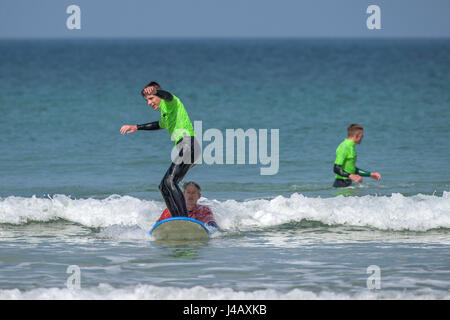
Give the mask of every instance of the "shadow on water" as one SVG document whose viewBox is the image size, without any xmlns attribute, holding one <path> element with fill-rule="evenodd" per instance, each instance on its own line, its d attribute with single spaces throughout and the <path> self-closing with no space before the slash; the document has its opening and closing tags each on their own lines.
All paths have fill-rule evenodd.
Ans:
<svg viewBox="0 0 450 320">
<path fill-rule="evenodd" d="M 333 191 L 334 196 L 355 196 L 362 193 L 362 187 L 350 186 L 349 187 L 343 188 L 333 188 L 334 192 Z"/>
<path fill-rule="evenodd" d="M 200 250 L 208 246 L 208 240 L 198 241 L 170 241 L 156 240 L 151 243 L 158 249 L 164 251 L 166 256 L 173 258 L 181 259 L 186 260 L 194 260 L 199 258 Z"/>
</svg>

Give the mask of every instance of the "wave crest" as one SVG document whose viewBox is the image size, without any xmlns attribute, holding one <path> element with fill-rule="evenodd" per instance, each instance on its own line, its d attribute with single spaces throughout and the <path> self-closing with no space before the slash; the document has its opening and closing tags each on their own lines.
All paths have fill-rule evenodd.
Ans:
<svg viewBox="0 0 450 320">
<path fill-rule="evenodd" d="M 293 222 L 314 221 L 330 226 L 339 225 L 364 226 L 384 230 L 396 230 L 424 231 L 440 228 L 450 228 L 450 192 L 444 191 L 443 196 L 427 195 L 404 196 L 397 193 L 390 196 L 371 196 L 354 197 L 339 196 L 332 198 L 308 197 L 295 193 L 288 197 L 278 196 L 270 200 L 264 199 L 241 201 L 231 200 L 221 201 L 202 198 L 199 202 L 211 207 L 221 228 L 226 231 L 247 231 L 285 224 Z M 62 219 L 93 228 L 103 228 L 116 225 L 129 226 L 138 226 L 145 230 L 149 230 L 166 206 L 162 201 L 143 200 L 129 196 L 112 195 L 104 199 L 73 199 L 65 195 L 54 195 L 53 197 L 43 198 L 31 197 L 27 198 L 11 196 L 0 200 L 0 224 L 24 224 L 35 221 L 44 222 Z"/>
<path fill-rule="evenodd" d="M 207 288 L 200 286 L 189 288 L 161 287 L 157 286 L 140 284 L 139 285 L 122 288 L 115 288 L 107 284 L 101 284 L 96 287 L 77 289 L 78 290 L 63 288 L 46 288 L 34 289 L 23 292 L 18 289 L 0 290 L 0 299 L 5 300 L 34 300 L 38 299 L 57 300 L 112 300 L 116 299 L 127 300 L 322 300 L 375 299 L 450 299 L 449 293 L 431 290 L 424 290 L 417 292 L 402 292 L 387 290 L 380 292 L 375 292 L 365 291 L 352 294 L 337 293 L 324 291 L 319 293 L 300 289 L 294 289 L 288 292 L 282 292 L 272 289 L 257 290 L 252 292 L 242 291 L 236 291 L 230 288 Z"/>
</svg>

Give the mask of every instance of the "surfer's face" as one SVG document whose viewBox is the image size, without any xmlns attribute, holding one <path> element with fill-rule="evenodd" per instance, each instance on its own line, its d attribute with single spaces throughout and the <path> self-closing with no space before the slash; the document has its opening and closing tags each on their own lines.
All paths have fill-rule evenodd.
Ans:
<svg viewBox="0 0 450 320">
<path fill-rule="evenodd" d="M 197 206 L 197 202 L 199 199 L 201 195 L 198 189 L 193 185 L 188 185 L 190 186 L 187 186 L 184 192 L 185 200 L 186 198 L 186 203 L 188 210 L 191 209 L 195 208 Z"/>
<path fill-rule="evenodd" d="M 145 99 L 147 102 L 147 104 L 155 110 L 157 110 L 159 108 L 161 100 L 162 99 L 155 95 L 147 95 L 146 94 Z"/>
<path fill-rule="evenodd" d="M 363 131 L 359 131 L 355 136 L 355 142 L 356 144 L 360 144 L 363 138 Z"/>
<path fill-rule="evenodd" d="M 349 139 L 353 141 L 357 144 L 360 144 L 363 138 L 363 131 L 360 131 L 356 132 L 353 136 L 349 136 Z"/>
</svg>

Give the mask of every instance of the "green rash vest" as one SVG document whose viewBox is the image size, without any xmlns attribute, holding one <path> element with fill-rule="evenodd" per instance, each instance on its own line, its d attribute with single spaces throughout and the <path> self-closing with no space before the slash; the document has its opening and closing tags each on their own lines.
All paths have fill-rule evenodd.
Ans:
<svg viewBox="0 0 450 320">
<path fill-rule="evenodd" d="M 346 138 L 338 147 L 336 150 L 336 158 L 334 163 L 341 166 L 342 170 L 350 174 L 358 174 L 362 176 L 370 176 L 370 172 L 366 171 L 356 168 L 355 164 L 357 159 L 355 147 L 356 143 L 350 139 Z M 350 179 L 347 177 L 343 177 L 336 174 L 335 177 L 337 179 Z"/>
<path fill-rule="evenodd" d="M 179 98 L 172 94 L 173 98 L 171 101 L 169 101 L 162 99 L 159 107 L 161 114 L 161 118 L 158 123 L 161 128 L 165 128 L 169 133 L 171 137 L 175 142 L 175 146 L 184 136 L 195 136 L 192 124 L 183 104 L 179 99 Z"/>
</svg>

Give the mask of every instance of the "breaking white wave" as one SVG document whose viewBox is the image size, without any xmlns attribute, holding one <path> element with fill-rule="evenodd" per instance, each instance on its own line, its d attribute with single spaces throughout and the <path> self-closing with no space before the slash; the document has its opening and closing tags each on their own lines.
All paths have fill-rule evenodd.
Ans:
<svg viewBox="0 0 450 320">
<path fill-rule="evenodd" d="M 370 195 L 359 197 L 338 196 L 333 198 L 308 197 L 295 193 L 288 197 L 279 196 L 269 200 L 265 199 L 242 201 L 228 200 L 224 201 L 201 199 L 200 203 L 210 206 L 221 229 L 227 231 L 246 231 L 307 220 L 320 222 L 326 225 L 345 225 L 369 227 L 384 230 L 396 230 L 424 231 L 440 228 L 450 228 L 450 192 L 444 191 L 442 196 L 426 195 L 404 196 L 400 194 L 393 194 L 389 196 L 374 196 Z M 76 199 L 63 195 L 55 195 L 51 197 L 45 198 L 32 197 L 28 198 L 11 196 L 6 198 L 0 198 L 0 224 L 25 224 L 33 221 L 44 222 L 62 219 L 93 228 L 110 228 L 114 226 L 131 227 L 137 226 L 143 230 L 149 230 L 165 208 L 163 201 L 143 200 L 129 196 L 112 195 L 105 199 Z"/>
<path fill-rule="evenodd" d="M 59 288 L 41 288 L 24 291 L 18 289 L 0 290 L 0 300 L 113 300 L 117 299 L 126 300 L 325 300 L 396 299 L 450 299 L 450 294 L 446 292 L 427 289 L 412 292 L 408 291 L 382 290 L 377 291 L 365 290 L 350 294 L 325 291 L 318 293 L 306 290 L 296 289 L 287 292 L 283 292 L 272 289 L 267 289 L 252 291 L 236 291 L 230 288 L 207 288 L 200 286 L 189 288 L 163 287 L 159 286 L 141 284 L 122 288 L 115 288 L 107 284 L 101 284 L 95 287 L 77 289 Z"/>
</svg>

